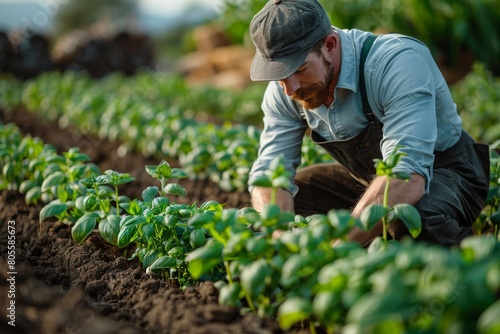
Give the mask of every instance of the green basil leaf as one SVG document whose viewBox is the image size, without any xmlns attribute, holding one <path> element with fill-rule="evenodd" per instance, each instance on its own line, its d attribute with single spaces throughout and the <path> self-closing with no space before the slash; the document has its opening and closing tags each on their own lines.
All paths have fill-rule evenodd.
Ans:
<svg viewBox="0 0 500 334">
<path fill-rule="evenodd" d="M 134 225 L 136 226 L 145 222 L 146 220 L 146 218 L 145 217 L 141 215 L 136 215 L 138 216 L 126 216 L 120 220 L 120 227 L 121 229 L 126 227 Z"/>
<path fill-rule="evenodd" d="M 269 187 L 269 188 L 273 186 L 272 182 L 268 176 L 266 175 L 259 175 L 252 177 L 249 181 L 249 185 L 256 186 L 265 187 Z"/>
<path fill-rule="evenodd" d="M 163 212 L 170 204 L 170 200 L 166 197 L 162 196 L 158 197 L 155 197 L 152 201 L 151 207 L 155 210 L 154 211 L 158 213 L 158 214 Z"/>
<path fill-rule="evenodd" d="M 261 214 L 262 220 L 265 221 L 276 219 L 277 219 L 281 212 L 281 210 L 279 206 L 274 204 L 267 204 L 263 209 L 262 213 Z"/>
<path fill-rule="evenodd" d="M 22 182 L 19 187 L 19 192 L 23 194 L 25 194 L 31 189 L 36 186 L 37 186 L 37 183 L 34 181 L 27 179 Z"/>
<path fill-rule="evenodd" d="M 370 231 L 383 217 L 387 215 L 388 211 L 384 206 L 377 204 L 371 204 L 365 208 L 361 214 L 360 219 L 363 227 L 366 231 Z"/>
<path fill-rule="evenodd" d="M 308 319 L 311 315 L 313 310 L 311 303 L 308 299 L 300 297 L 292 297 L 285 300 L 280 306 L 278 310 L 278 320 L 281 328 L 286 330 L 290 329 L 293 325 L 304 321 Z"/>
<path fill-rule="evenodd" d="M 500 300 L 498 300 L 492 304 L 482 312 L 477 321 L 477 328 L 479 333 L 490 334 L 496 333 L 500 333 L 500 322 L 499 318 L 500 310 Z"/>
<path fill-rule="evenodd" d="M 241 283 L 244 290 L 247 295 L 253 300 L 257 299 L 259 295 L 263 293 L 266 287 L 266 282 L 267 278 L 271 276 L 272 269 L 268 263 L 263 259 L 258 259 L 242 270 L 241 277 Z"/>
<path fill-rule="evenodd" d="M 214 212 L 208 211 L 206 212 L 199 213 L 192 217 L 187 221 L 188 226 L 195 228 L 199 228 L 208 223 L 212 221 L 214 216 Z"/>
<path fill-rule="evenodd" d="M 313 313 L 319 320 L 329 328 L 333 328 L 337 324 L 341 317 L 341 313 L 339 305 L 340 299 L 340 292 L 328 291 L 324 291 L 316 294 L 312 303 Z"/>
<path fill-rule="evenodd" d="M 71 166 L 69 170 L 69 172 L 73 179 L 77 180 L 80 179 L 83 174 L 87 168 L 87 166 L 83 164 L 76 164 L 72 166 Z"/>
<path fill-rule="evenodd" d="M 352 217 L 351 212 L 348 210 L 341 209 L 343 210 L 330 210 L 327 214 L 328 219 L 331 225 L 335 229 L 333 232 L 332 237 L 339 238 L 345 236 L 352 228 L 357 227 L 363 227 L 359 219 Z"/>
<path fill-rule="evenodd" d="M 155 262 L 160 254 L 161 253 L 157 250 L 154 249 L 150 250 L 145 254 L 143 259 L 142 264 L 144 268 L 148 268 L 153 262 Z"/>
<path fill-rule="evenodd" d="M 168 194 L 174 195 L 185 196 L 186 194 L 186 192 L 184 188 L 178 184 L 176 183 L 170 183 L 165 186 L 164 191 Z"/>
<path fill-rule="evenodd" d="M 103 238 L 105 240 L 109 243 L 113 245 L 117 246 L 118 235 L 120 231 L 120 225 L 121 217 L 116 215 L 109 215 L 100 221 L 98 228 L 100 234 Z"/>
<path fill-rule="evenodd" d="M 131 182 L 135 180 L 135 178 L 130 176 L 129 174 L 121 174 L 117 180 L 112 183 L 113 186 L 117 186 L 125 184 Z"/>
<path fill-rule="evenodd" d="M 25 200 L 26 204 L 34 203 L 36 204 L 41 198 L 41 189 L 39 186 L 35 186 L 27 191 L 25 196 Z"/>
<path fill-rule="evenodd" d="M 252 225 L 259 221 L 260 221 L 260 214 L 254 208 L 250 207 L 245 207 L 240 209 L 239 209 L 237 213 L 238 217 L 238 220 L 242 221 L 242 223 L 246 224 L 250 224 Z M 223 214 L 224 213 L 228 211 L 229 210 L 224 210 Z"/>
<path fill-rule="evenodd" d="M 154 178 L 158 178 L 159 176 L 156 170 L 157 169 L 156 166 L 152 165 L 146 165 L 145 168 L 146 172 L 151 176 Z"/>
<path fill-rule="evenodd" d="M 188 269 L 193 278 L 197 279 L 217 265 L 222 262 L 222 252 L 223 248 L 222 244 L 218 243 L 212 239 L 207 241 L 204 246 L 200 247 L 191 252 L 186 256 L 185 261 L 188 262 Z"/>
<path fill-rule="evenodd" d="M 287 176 L 283 175 L 282 176 L 278 176 L 278 177 L 272 180 L 272 187 L 277 188 L 281 188 L 288 189 L 291 184 L 290 180 Z"/>
<path fill-rule="evenodd" d="M 267 239 L 261 236 L 255 236 L 246 240 L 245 245 L 246 250 L 253 256 L 256 257 L 263 255 L 267 248 Z"/>
<path fill-rule="evenodd" d="M 107 175 L 100 175 L 96 177 L 96 180 L 95 180 L 98 185 L 104 185 L 109 184 L 113 181 L 112 180 L 111 176 Z"/>
<path fill-rule="evenodd" d="M 88 212 L 93 211 L 94 211 L 99 204 L 98 199 L 96 195 L 90 194 L 91 195 L 87 195 L 83 200 L 84 210 Z"/>
<path fill-rule="evenodd" d="M 170 178 L 172 171 L 171 167 L 170 167 L 169 163 L 164 160 L 162 160 L 158 166 L 156 168 L 156 172 L 161 176 L 165 178 Z"/>
<path fill-rule="evenodd" d="M 497 211 L 490 215 L 490 220 L 493 225 L 500 225 L 500 211 Z"/>
<path fill-rule="evenodd" d="M 121 228 L 117 239 L 117 247 L 122 248 L 128 245 L 136 239 L 138 235 L 138 229 L 139 225 L 137 224 L 131 224 Z"/>
<path fill-rule="evenodd" d="M 169 178 L 174 179 L 186 178 L 188 176 L 187 173 L 182 170 L 178 168 L 173 168 L 171 172 L 171 174 Z"/>
<path fill-rule="evenodd" d="M 39 216 L 39 220 L 41 224 L 45 219 L 59 215 L 68 209 L 68 205 L 61 203 L 49 203 L 41 209 Z"/>
<path fill-rule="evenodd" d="M 460 246 L 462 253 L 462 258 L 469 263 L 476 261 L 480 261 L 484 259 L 487 259 L 494 255 L 495 247 L 497 247 L 498 242 L 494 237 L 482 236 L 469 236 L 461 241 Z"/>
<path fill-rule="evenodd" d="M 204 230 L 200 228 L 195 228 L 197 229 L 192 230 L 190 234 L 190 243 L 193 248 L 198 248 L 204 245 L 206 240 L 205 234 Z"/>
<path fill-rule="evenodd" d="M 200 206 L 200 210 L 205 211 L 222 212 L 223 208 L 223 205 L 218 202 L 214 200 L 210 200 L 210 201 L 205 202 Z"/>
<path fill-rule="evenodd" d="M 143 201 L 147 203 L 152 203 L 153 199 L 154 199 L 158 192 L 158 187 L 154 186 L 150 186 L 143 190 L 142 195 Z"/>
<path fill-rule="evenodd" d="M 146 239 L 150 239 L 155 233 L 155 231 L 154 224 L 150 223 L 146 223 L 141 226 L 141 229 L 142 233 Z"/>
<path fill-rule="evenodd" d="M 128 209 L 127 212 L 131 215 L 138 215 L 142 213 L 142 210 L 140 205 L 137 200 L 133 200 L 133 201 L 129 203 Z"/>
<path fill-rule="evenodd" d="M 46 178 L 43 182 L 41 187 L 42 191 L 43 192 L 47 191 L 53 186 L 61 184 L 66 179 L 66 175 L 62 172 L 58 171 L 52 174 Z"/>
<path fill-rule="evenodd" d="M 422 224 L 420 215 L 418 211 L 414 206 L 407 204 L 398 204 L 393 207 L 394 212 L 397 217 L 402 221 L 408 229 L 413 238 L 417 238 L 420 233 L 422 228 Z"/>
<path fill-rule="evenodd" d="M 177 260 L 174 258 L 165 255 L 165 256 L 158 257 L 151 265 L 150 268 L 153 269 L 162 269 L 173 268 L 177 267 Z"/>
<path fill-rule="evenodd" d="M 11 182 L 14 181 L 15 177 L 15 170 L 14 165 L 10 162 L 6 162 L 2 170 L 4 178 L 7 182 Z"/>
<path fill-rule="evenodd" d="M 288 288 L 300 282 L 301 279 L 313 275 L 317 269 L 315 265 L 318 261 L 313 259 L 310 255 L 305 255 L 301 253 L 297 253 L 290 256 L 285 262 L 282 268 L 280 281 L 284 286 Z"/>
<path fill-rule="evenodd" d="M 95 227 L 98 219 L 100 218 L 99 214 L 93 212 L 89 212 L 80 217 L 73 227 L 72 226 L 71 233 L 73 238 L 77 243 L 81 243 L 88 237 Z"/>
<path fill-rule="evenodd" d="M 242 290 L 241 285 L 237 282 L 235 282 L 231 284 L 227 284 L 219 288 L 219 294 L 218 301 L 220 305 L 222 305 L 236 307 L 240 306 L 240 295 Z"/>
</svg>

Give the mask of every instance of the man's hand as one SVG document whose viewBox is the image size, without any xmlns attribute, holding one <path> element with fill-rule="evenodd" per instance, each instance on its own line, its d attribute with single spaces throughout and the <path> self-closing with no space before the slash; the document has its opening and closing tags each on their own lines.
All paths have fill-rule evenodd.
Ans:
<svg viewBox="0 0 500 334">
<path fill-rule="evenodd" d="M 405 203 L 412 205 L 416 204 L 424 194 L 425 188 L 425 178 L 418 174 L 411 174 L 409 180 L 405 181 L 406 180 L 395 179 L 391 180 L 389 187 L 388 201 L 388 205 L 392 207 L 396 204 Z M 383 197 L 387 181 L 387 177 L 376 177 L 372 182 L 353 210 L 352 215 L 358 218 L 361 216 L 361 212 L 369 205 L 374 203 L 383 204 Z"/>
<path fill-rule="evenodd" d="M 388 201 L 389 206 L 393 206 L 400 203 L 406 203 L 414 206 L 424 194 L 425 190 L 425 178 L 418 174 L 411 174 L 410 180 L 406 181 L 398 179 L 391 180 L 389 188 Z M 353 217 L 360 218 L 362 212 L 367 206 L 374 203 L 383 205 L 383 199 L 387 178 L 385 177 L 376 177 L 353 209 L 352 214 Z M 360 242 L 363 246 L 367 246 L 375 236 L 382 234 L 382 224 L 378 223 L 372 230 L 367 232 L 360 229 L 354 229 L 348 234 L 348 239 Z"/>
<path fill-rule="evenodd" d="M 254 187 L 251 194 L 252 200 L 252 205 L 255 210 L 261 213 L 266 204 L 269 204 L 271 200 L 271 195 L 272 189 L 265 187 Z M 293 199 L 289 191 L 279 188 L 278 187 L 276 197 L 276 204 L 280 207 L 282 211 L 287 211 L 294 212 L 294 204 Z"/>
<path fill-rule="evenodd" d="M 254 187 L 251 194 L 252 198 L 252 206 L 256 211 L 260 212 L 264 209 L 265 205 L 269 204 L 271 200 L 271 195 L 272 189 L 265 187 Z M 294 204 L 293 199 L 289 191 L 279 188 L 278 187 L 276 197 L 276 205 L 278 205 L 282 211 L 287 211 L 294 212 Z M 279 230 L 273 231 L 273 238 L 278 238 L 284 231 Z"/>
</svg>

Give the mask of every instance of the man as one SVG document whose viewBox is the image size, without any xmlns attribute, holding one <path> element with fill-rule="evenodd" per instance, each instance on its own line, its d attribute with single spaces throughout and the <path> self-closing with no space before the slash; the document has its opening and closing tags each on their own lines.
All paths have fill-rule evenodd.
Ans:
<svg viewBox="0 0 500 334">
<path fill-rule="evenodd" d="M 476 143 L 462 128 L 462 124 L 447 85 L 427 47 L 414 38 L 395 34 L 378 35 L 371 46 L 363 43 L 373 34 L 355 29 L 350 30 L 333 27 L 323 7 L 315 0 L 271 0 L 254 17 L 250 25 L 250 33 L 256 49 L 250 75 L 253 81 L 270 81 L 263 98 L 264 128 L 261 137 L 259 155 L 250 172 L 250 177 L 263 173 L 268 170 L 270 162 L 278 155 L 284 155 L 286 168 L 292 172 L 292 188 L 278 191 L 277 203 L 283 210 L 292 211 L 305 216 L 343 208 L 352 209 L 352 215 L 359 218 L 363 210 L 371 203 L 381 203 L 387 178 L 375 176 L 374 158 L 386 158 L 398 144 L 406 154 L 394 170 L 411 173 L 409 181 L 393 180 L 390 185 L 389 204 L 406 203 L 415 206 L 421 215 L 423 228 L 419 238 L 444 245 L 456 244 L 472 233 L 471 226 L 483 208 L 488 191 L 489 175 L 489 151 L 486 145 Z M 330 153 L 338 163 L 320 164 L 296 170 L 300 163 L 302 138 L 307 128 L 311 129 L 311 138 Z M 253 207 L 259 211 L 270 201 L 270 188 L 250 187 Z M 356 229 L 347 236 L 367 246 L 374 238 L 382 233 L 381 225 L 368 232 Z M 400 221 L 390 225 L 389 231 L 394 238 L 400 238 L 409 233 Z M 366 60 L 361 65 L 361 53 Z"/>
</svg>

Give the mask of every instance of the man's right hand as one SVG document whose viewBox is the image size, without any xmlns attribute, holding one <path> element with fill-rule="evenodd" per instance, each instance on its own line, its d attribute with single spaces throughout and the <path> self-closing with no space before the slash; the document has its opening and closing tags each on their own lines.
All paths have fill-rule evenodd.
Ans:
<svg viewBox="0 0 500 334">
<path fill-rule="evenodd" d="M 265 206 L 271 202 L 271 195 L 272 189 L 265 187 L 254 187 L 251 194 L 252 198 L 252 205 L 255 210 L 259 212 L 262 212 Z M 276 204 L 280 207 L 282 211 L 294 212 L 294 202 L 290 192 L 278 187 L 276 197 Z M 273 238 L 278 238 L 284 231 L 279 230 L 273 231 Z"/>
<path fill-rule="evenodd" d="M 251 194 L 252 200 L 252 205 L 255 210 L 261 213 L 265 206 L 271 202 L 271 197 L 272 189 L 265 187 L 254 187 Z M 294 212 L 294 202 L 290 192 L 278 187 L 276 197 L 276 204 L 280 207 L 282 211 Z"/>
</svg>

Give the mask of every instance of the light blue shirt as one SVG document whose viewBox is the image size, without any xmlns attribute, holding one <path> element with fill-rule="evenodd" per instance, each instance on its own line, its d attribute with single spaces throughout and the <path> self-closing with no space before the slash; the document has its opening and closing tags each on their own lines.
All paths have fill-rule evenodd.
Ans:
<svg viewBox="0 0 500 334">
<path fill-rule="evenodd" d="M 408 153 L 394 170 L 420 174 L 425 178 L 427 192 L 431 178 L 434 159 L 433 151 L 442 151 L 451 147 L 459 140 L 462 129 L 462 122 L 452 98 L 447 84 L 427 47 L 415 39 L 405 36 L 393 34 L 388 34 L 377 37 L 365 62 L 365 78 L 368 101 L 374 114 L 383 124 L 383 138 L 380 145 L 383 158 L 387 157 L 396 145 L 405 146 L 401 151 Z M 307 124 L 302 118 L 295 103 L 283 91 L 278 82 L 270 82 L 264 94 L 262 105 L 264 126 L 260 140 L 259 154 L 251 169 L 250 176 L 265 173 L 268 169 L 271 161 L 280 154 L 284 155 L 286 168 L 290 171 L 292 185 L 295 171 L 301 160 L 301 145 L 305 130 L 309 127 L 327 140 L 348 140 L 360 133 L 369 123 L 362 111 L 362 102 L 359 87 L 359 65 L 362 46 L 369 33 L 358 30 L 342 30 L 334 27 L 340 37 L 341 45 L 341 68 L 332 105 L 304 111 Z M 297 189 L 294 185 L 290 190 L 294 195 Z"/>
</svg>

